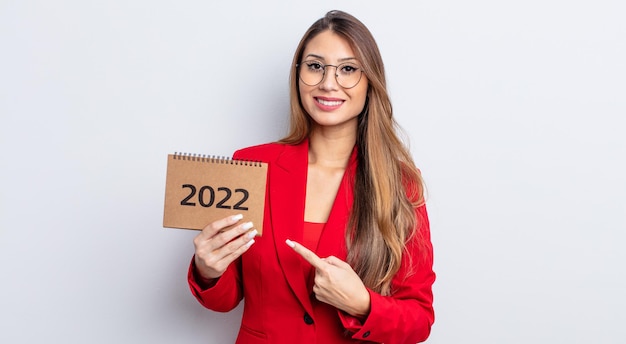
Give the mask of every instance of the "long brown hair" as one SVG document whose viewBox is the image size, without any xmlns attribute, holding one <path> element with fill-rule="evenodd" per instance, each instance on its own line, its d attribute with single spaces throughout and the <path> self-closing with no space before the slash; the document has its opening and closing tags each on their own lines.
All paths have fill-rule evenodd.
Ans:
<svg viewBox="0 0 626 344">
<path fill-rule="evenodd" d="M 366 104 L 358 119 L 357 139 L 358 161 L 354 184 L 354 202 L 346 235 L 348 254 L 347 261 L 361 278 L 366 286 L 384 295 L 393 293 L 391 286 L 392 279 L 400 267 L 407 242 L 414 235 L 419 234 L 415 208 L 424 202 L 422 180 L 407 148 L 397 134 L 398 126 L 392 116 L 392 107 L 386 88 L 384 67 L 378 47 L 372 35 L 365 25 L 353 16 L 341 11 L 330 11 L 309 28 L 299 43 L 293 58 L 290 79 L 290 92 L 291 106 L 290 129 L 288 135 L 279 141 L 288 144 L 297 144 L 307 138 L 311 130 L 311 119 L 301 104 L 296 64 L 300 62 L 305 48 L 312 38 L 324 31 L 329 30 L 345 39 L 351 46 L 369 82 Z"/>
</svg>

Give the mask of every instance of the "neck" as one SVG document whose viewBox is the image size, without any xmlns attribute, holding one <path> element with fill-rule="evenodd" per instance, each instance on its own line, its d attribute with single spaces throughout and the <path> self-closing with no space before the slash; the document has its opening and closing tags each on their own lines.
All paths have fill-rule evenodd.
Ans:
<svg viewBox="0 0 626 344">
<path fill-rule="evenodd" d="M 329 132 L 321 130 L 313 130 L 310 135 L 309 140 L 309 164 L 333 168 L 345 168 L 353 151 L 356 140 L 356 131 L 337 133 Z"/>
</svg>

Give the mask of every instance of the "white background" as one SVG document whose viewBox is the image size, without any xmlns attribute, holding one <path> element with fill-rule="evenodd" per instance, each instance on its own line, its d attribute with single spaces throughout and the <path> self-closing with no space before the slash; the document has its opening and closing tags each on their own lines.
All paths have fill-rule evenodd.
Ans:
<svg viewBox="0 0 626 344">
<path fill-rule="evenodd" d="M 426 179 L 438 278 L 435 287 L 436 322 L 428 343 L 626 343 L 626 249 L 626 119 L 626 5 L 620 0 L 432 1 L 151 1 L 145 0 L 69 1 L 32 1 L 0 0 L 0 343 L 229 343 L 235 339 L 242 308 L 224 315 L 203 309 L 188 292 L 186 273 L 196 232 L 161 228 L 167 153 L 181 151 L 229 156 L 235 149 L 280 138 L 287 128 L 289 65 L 298 40 L 311 23 L 330 9 L 343 9 L 359 17 L 374 33 L 385 60 L 396 118 L 407 131 L 415 160 Z"/>
</svg>

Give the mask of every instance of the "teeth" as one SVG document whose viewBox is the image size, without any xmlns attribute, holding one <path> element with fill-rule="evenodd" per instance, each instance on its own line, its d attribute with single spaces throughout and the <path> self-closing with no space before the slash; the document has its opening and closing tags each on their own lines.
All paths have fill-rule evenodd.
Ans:
<svg viewBox="0 0 626 344">
<path fill-rule="evenodd" d="M 323 105 L 328 106 L 337 106 L 342 104 L 342 101 L 328 101 L 320 99 L 317 99 L 318 102 Z"/>
</svg>

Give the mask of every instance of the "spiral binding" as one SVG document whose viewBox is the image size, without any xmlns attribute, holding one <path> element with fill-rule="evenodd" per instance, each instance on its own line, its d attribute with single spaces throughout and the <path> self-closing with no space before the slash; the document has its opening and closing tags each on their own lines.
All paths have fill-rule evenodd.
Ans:
<svg viewBox="0 0 626 344">
<path fill-rule="evenodd" d="M 224 156 L 220 156 L 199 154 L 186 153 L 182 152 L 175 152 L 172 157 L 177 160 L 182 160 L 202 162 L 209 163 L 215 163 L 237 165 L 259 167 L 263 166 L 261 161 L 237 159 L 233 159 L 229 157 Z"/>
</svg>

